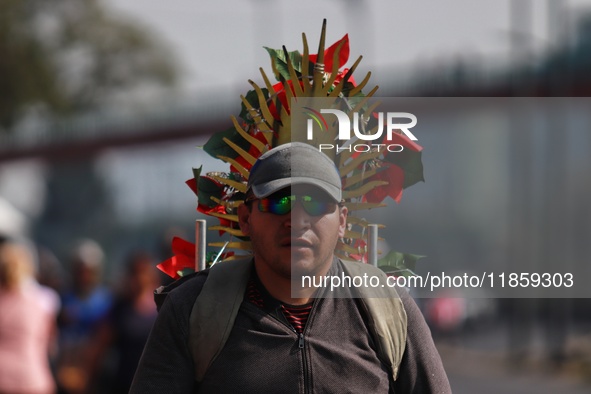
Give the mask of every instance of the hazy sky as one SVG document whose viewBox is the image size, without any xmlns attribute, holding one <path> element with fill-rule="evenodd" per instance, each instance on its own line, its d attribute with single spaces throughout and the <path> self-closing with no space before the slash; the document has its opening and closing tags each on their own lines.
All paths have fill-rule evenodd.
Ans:
<svg viewBox="0 0 591 394">
<path fill-rule="evenodd" d="M 181 0 L 104 0 L 114 8 L 146 25 L 172 46 L 183 66 L 185 74 L 185 87 L 190 91 L 218 87 L 244 90 L 248 78 L 259 79 L 258 67 L 269 69 L 268 57 L 262 46 L 278 48 L 285 44 L 289 50 L 301 49 L 301 33 L 306 32 L 312 50 L 317 45 L 322 19 L 328 19 L 328 43 L 334 42 L 346 33 L 350 34 L 352 59 L 364 54 L 363 69 L 371 70 L 386 66 L 423 67 L 458 58 L 475 56 L 487 63 L 507 61 L 510 51 L 510 26 L 511 2 L 507 0 L 421 0 L 413 1 L 391 0 L 225 0 L 215 1 Z M 563 18 L 553 15 L 548 24 L 548 1 L 540 0 L 532 1 L 518 0 L 530 8 L 531 26 L 528 30 L 534 50 L 542 50 L 547 43 L 552 29 L 559 29 Z M 581 6 L 589 6 L 591 0 L 548 0 L 569 9 L 566 15 L 572 22 Z M 518 29 L 527 29 L 527 18 L 520 18 Z"/>
</svg>

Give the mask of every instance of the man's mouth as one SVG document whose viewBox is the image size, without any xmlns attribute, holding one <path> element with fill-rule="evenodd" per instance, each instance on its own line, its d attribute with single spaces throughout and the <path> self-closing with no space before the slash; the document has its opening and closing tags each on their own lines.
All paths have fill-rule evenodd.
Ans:
<svg viewBox="0 0 591 394">
<path fill-rule="evenodd" d="M 314 245 L 311 242 L 303 238 L 288 238 L 281 242 L 282 247 L 283 246 L 294 247 L 303 247 L 310 248 Z"/>
</svg>

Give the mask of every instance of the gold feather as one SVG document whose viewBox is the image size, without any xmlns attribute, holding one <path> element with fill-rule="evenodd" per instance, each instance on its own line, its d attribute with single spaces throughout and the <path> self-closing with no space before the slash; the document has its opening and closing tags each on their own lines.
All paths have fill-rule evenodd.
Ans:
<svg viewBox="0 0 591 394">
<path fill-rule="evenodd" d="M 223 141 L 225 142 L 237 153 L 250 164 L 252 165 L 256 162 L 256 158 L 250 154 L 230 140 L 224 136 Z"/>
<path fill-rule="evenodd" d="M 265 100 L 264 94 L 261 89 L 254 81 L 250 80 L 248 81 L 254 89 L 257 95 L 261 108 L 260 108 L 263 116 L 264 116 L 266 122 L 271 125 L 274 123 L 274 118 L 269 109 L 266 103 L 266 98 Z"/>
<path fill-rule="evenodd" d="M 368 209 L 372 209 L 386 206 L 386 204 L 382 203 L 367 203 L 349 202 L 345 202 L 344 204 L 348 209 L 349 212 Z"/>
<path fill-rule="evenodd" d="M 238 223 L 239 222 L 238 217 L 238 215 L 232 214 L 223 214 L 216 212 L 209 212 L 208 214 L 212 216 L 228 220 L 234 222 Z"/>
<path fill-rule="evenodd" d="M 260 153 L 264 153 L 267 149 L 265 144 L 246 132 L 239 124 L 235 116 L 231 116 L 231 119 L 234 125 L 237 132 L 246 140 L 257 149 Z M 249 102 L 241 96 L 246 103 Z M 266 123 L 262 123 L 262 124 L 266 126 Z M 260 115 L 258 118 L 260 119 Z"/>
<path fill-rule="evenodd" d="M 360 252 L 359 250 L 348 245 L 342 242 L 338 242 L 335 250 L 344 252 L 348 254 L 355 254 Z"/>
<path fill-rule="evenodd" d="M 322 96 L 327 96 L 329 91 L 333 86 L 335 80 L 338 74 L 338 70 L 339 66 L 338 61 L 340 52 L 344 44 L 344 41 L 341 41 L 337 47 L 333 55 L 333 59 L 332 69 L 330 73 L 330 77 L 324 86 L 322 92 Z"/>
<path fill-rule="evenodd" d="M 309 74 L 309 51 L 307 39 L 305 33 L 302 33 L 303 48 L 302 65 L 302 83 L 305 96 L 308 96 L 311 91 L 312 86 L 310 85 Z"/>
<path fill-rule="evenodd" d="M 380 157 L 381 153 L 376 151 L 374 152 L 369 152 L 364 155 L 360 155 L 351 161 L 347 164 L 339 168 L 340 174 L 342 177 L 347 175 L 361 164 L 366 161 Z"/>
<path fill-rule="evenodd" d="M 350 97 L 354 97 L 361 92 L 361 91 L 365 86 L 368 82 L 371 76 L 371 72 L 368 72 L 366 76 L 362 81 L 361 83 L 360 83 L 350 91 L 349 96 Z"/>
<path fill-rule="evenodd" d="M 215 175 L 210 175 L 211 178 L 221 183 L 234 188 L 243 193 L 246 193 L 247 187 L 247 185 L 243 183 L 232 180 L 222 177 Z"/>
<path fill-rule="evenodd" d="M 226 156 L 218 155 L 217 157 L 222 160 L 229 163 L 230 164 L 235 167 L 242 176 L 246 179 L 248 179 L 249 175 L 249 171 L 245 168 L 239 163 L 235 160 L 231 158 Z"/>
<path fill-rule="evenodd" d="M 298 97 L 304 96 L 303 95 L 303 93 L 301 85 L 300 87 L 299 79 L 293 66 L 291 59 L 285 46 L 283 46 L 283 50 L 287 61 L 288 70 L 292 84 L 293 88 L 294 95 Z"/>
<path fill-rule="evenodd" d="M 251 117 L 258 130 L 263 131 L 267 131 L 271 130 L 271 128 L 262 117 L 259 110 L 253 107 L 249 101 L 242 95 L 240 95 L 241 100 Z M 235 125 L 236 128 L 245 131 L 236 121 Z M 231 118 L 235 118 L 232 114 Z"/>
<path fill-rule="evenodd" d="M 208 230 L 215 231 L 222 231 L 227 232 L 232 235 L 235 236 L 240 237 L 244 237 L 245 235 L 241 230 L 228 227 L 224 226 L 212 226 L 208 228 Z"/>
<path fill-rule="evenodd" d="M 343 199 L 350 199 L 363 196 L 368 192 L 379 186 L 387 185 L 389 183 L 386 181 L 380 181 L 376 180 L 376 181 L 367 182 L 367 183 L 356 189 L 343 191 Z"/>
<path fill-rule="evenodd" d="M 371 169 L 370 169 L 348 177 L 343 179 L 343 189 L 346 189 L 372 176 L 377 172 L 377 168 L 373 168 Z"/>
<path fill-rule="evenodd" d="M 365 218 L 360 218 L 352 216 L 348 216 L 347 219 L 347 224 L 349 224 L 361 226 L 365 228 L 370 224 Z M 381 224 L 377 224 L 378 228 L 385 228 L 385 226 Z"/>
<path fill-rule="evenodd" d="M 208 243 L 208 246 L 217 247 L 223 247 L 225 246 L 230 249 L 237 249 L 248 250 L 252 249 L 252 243 L 248 241 L 241 241 L 239 242 L 216 242 Z"/>
<path fill-rule="evenodd" d="M 325 48 L 326 26 L 326 19 L 324 19 L 323 22 L 317 55 L 317 61 L 313 73 L 313 80 L 312 93 L 313 97 L 322 97 L 321 93 L 323 89 L 324 69 L 324 52 Z"/>
<path fill-rule="evenodd" d="M 218 204 L 223 206 L 227 208 L 236 208 L 244 203 L 244 201 L 242 200 L 224 201 L 212 196 L 211 195 L 210 199 Z"/>
</svg>

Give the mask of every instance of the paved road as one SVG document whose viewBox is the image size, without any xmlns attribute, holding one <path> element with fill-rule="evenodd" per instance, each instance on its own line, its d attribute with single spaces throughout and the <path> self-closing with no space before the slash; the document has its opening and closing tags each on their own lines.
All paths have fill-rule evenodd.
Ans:
<svg viewBox="0 0 591 394">
<path fill-rule="evenodd" d="M 532 393 L 539 394 L 591 394 L 591 382 L 586 382 L 581 376 L 570 371 L 552 371 L 529 367 L 520 370 L 510 369 L 498 354 L 488 354 L 466 350 L 460 350 L 447 347 L 441 347 L 441 353 L 450 381 L 454 394 L 497 394 L 501 393 L 522 394 L 528 394 Z"/>
</svg>

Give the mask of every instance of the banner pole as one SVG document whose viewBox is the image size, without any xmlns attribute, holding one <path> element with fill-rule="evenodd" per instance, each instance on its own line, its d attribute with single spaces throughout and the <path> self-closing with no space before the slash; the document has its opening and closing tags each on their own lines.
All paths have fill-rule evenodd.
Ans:
<svg viewBox="0 0 591 394">
<path fill-rule="evenodd" d="M 377 267 L 378 263 L 378 224 L 368 224 L 368 263 L 372 265 Z"/>
<path fill-rule="evenodd" d="M 195 271 L 203 271 L 206 267 L 206 220 L 200 219 L 196 220 L 195 231 Z"/>
</svg>

